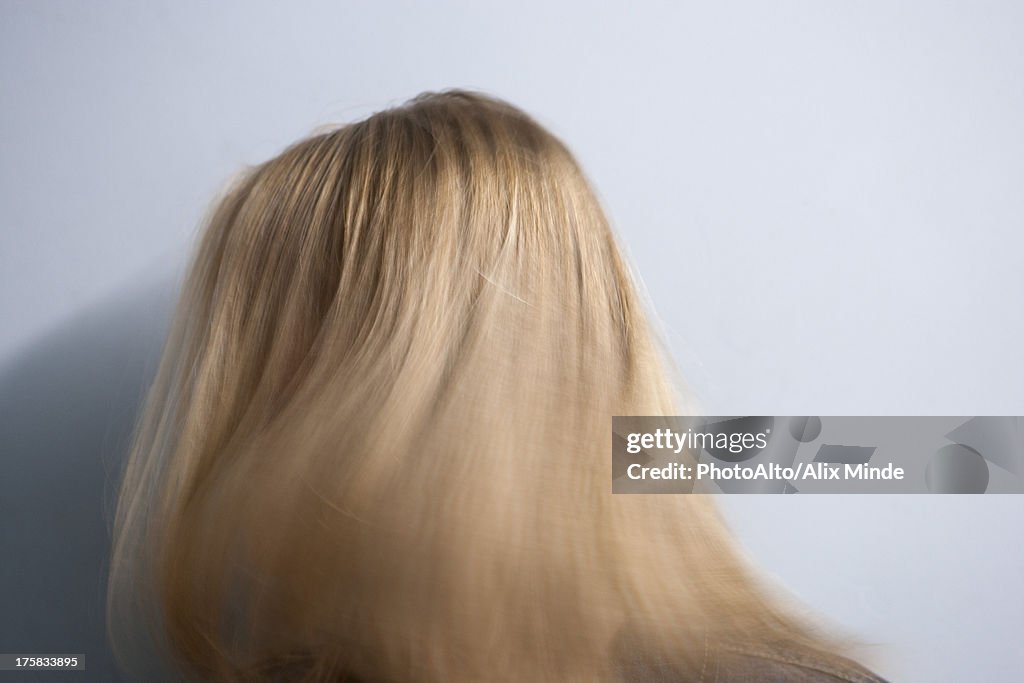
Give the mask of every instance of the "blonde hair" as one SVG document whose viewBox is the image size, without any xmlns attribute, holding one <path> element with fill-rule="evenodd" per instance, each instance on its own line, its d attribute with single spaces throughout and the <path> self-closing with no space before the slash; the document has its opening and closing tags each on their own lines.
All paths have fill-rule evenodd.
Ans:
<svg viewBox="0 0 1024 683">
<path fill-rule="evenodd" d="M 142 628 L 185 674 L 205 680 L 592 680 L 612 677 L 622 633 L 682 671 L 699 669 L 708 642 L 817 644 L 809 630 L 774 604 L 744 567 L 708 497 L 697 495 L 612 495 L 610 445 L 612 415 L 673 415 L 684 408 L 602 209 L 567 147 L 524 113 L 501 100 L 465 91 L 425 93 L 403 105 L 302 141 L 245 174 L 216 206 L 202 236 L 128 462 L 117 512 L 108 606 L 111 634 L 128 667 Z"/>
</svg>

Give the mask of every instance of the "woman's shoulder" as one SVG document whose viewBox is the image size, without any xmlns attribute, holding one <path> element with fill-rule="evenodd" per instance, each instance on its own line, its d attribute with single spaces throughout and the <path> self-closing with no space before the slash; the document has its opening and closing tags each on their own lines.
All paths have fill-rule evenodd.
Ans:
<svg viewBox="0 0 1024 683">
<path fill-rule="evenodd" d="M 726 683 L 740 681 L 747 683 L 887 683 L 882 678 L 853 661 L 845 658 L 807 650 L 722 644 L 706 648 L 699 674 L 682 677 L 662 662 L 652 659 L 633 659 L 619 669 L 621 683 L 679 683 L 684 680 L 699 683 Z"/>
<path fill-rule="evenodd" d="M 773 649 L 758 647 L 724 645 L 717 648 L 713 655 L 709 655 L 707 663 L 711 670 L 706 678 L 706 682 L 747 681 L 754 683 L 780 683 L 784 681 L 794 683 L 886 683 L 882 678 L 851 660 L 833 655 L 828 656 L 810 651 L 790 649 Z"/>
</svg>

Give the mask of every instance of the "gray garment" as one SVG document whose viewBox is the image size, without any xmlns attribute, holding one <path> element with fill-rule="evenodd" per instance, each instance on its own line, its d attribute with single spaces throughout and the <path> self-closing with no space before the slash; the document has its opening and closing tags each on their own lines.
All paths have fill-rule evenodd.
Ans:
<svg viewBox="0 0 1024 683">
<path fill-rule="evenodd" d="M 850 660 L 824 656 L 813 652 L 782 648 L 776 649 L 727 645 L 706 648 L 700 671 L 694 674 L 683 675 L 657 660 L 640 656 L 624 660 L 618 671 L 622 683 L 712 683 L 887 683 L 883 679 Z"/>
</svg>

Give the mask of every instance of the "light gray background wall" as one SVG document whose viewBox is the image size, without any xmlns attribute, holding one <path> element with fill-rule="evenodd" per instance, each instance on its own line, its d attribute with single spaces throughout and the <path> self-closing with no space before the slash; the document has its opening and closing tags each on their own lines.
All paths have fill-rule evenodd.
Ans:
<svg viewBox="0 0 1024 683">
<path fill-rule="evenodd" d="M 632 3 L 599 7 L 583 2 L 454 3 L 2 2 L 0 12 L 0 430 L 0 539 L 25 551 L 0 561 L 0 587 L 9 608 L 0 618 L 7 639 L 63 629 L 63 636 L 22 646 L 53 652 L 101 647 L 81 630 L 100 610 L 92 601 L 79 620 L 67 604 L 102 590 L 99 541 L 73 539 L 91 559 L 77 560 L 41 537 L 100 534 L 99 517 L 73 514 L 51 501 L 74 500 L 88 510 L 105 475 L 90 463 L 120 444 L 196 225 L 223 181 L 243 164 L 259 162 L 320 124 L 350 120 L 432 88 L 479 87 L 526 108 L 568 142 L 590 173 L 645 284 L 681 369 L 711 414 L 1024 414 L 1024 268 L 1024 9 L 1014 2 L 799 2 Z M 896 681 L 1018 680 L 1024 668 L 1024 497 L 723 497 L 724 511 L 744 546 L 769 574 L 852 635 L 883 645 L 876 668 Z M 42 596 L 49 596 L 29 620 L 12 610 Z M 81 560 L 80 584 L 56 583 Z"/>
</svg>

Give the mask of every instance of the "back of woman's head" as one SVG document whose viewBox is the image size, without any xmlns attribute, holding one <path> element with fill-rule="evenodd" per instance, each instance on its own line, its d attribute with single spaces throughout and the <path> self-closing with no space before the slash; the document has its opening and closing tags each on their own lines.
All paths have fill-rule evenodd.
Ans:
<svg viewBox="0 0 1024 683">
<path fill-rule="evenodd" d="M 805 631 L 769 605 L 742 569 L 705 497 L 611 495 L 610 416 L 677 413 L 682 409 L 607 221 L 587 181 L 564 144 L 508 103 L 470 92 L 429 93 L 353 124 L 306 139 L 245 174 L 218 203 L 202 237 L 127 468 L 118 513 L 110 595 L 111 629 L 128 660 L 141 624 L 184 672 L 213 680 L 559 680 L 610 677 L 623 632 L 683 670 L 698 665 L 708 638 L 755 642 L 807 639 Z"/>
</svg>

